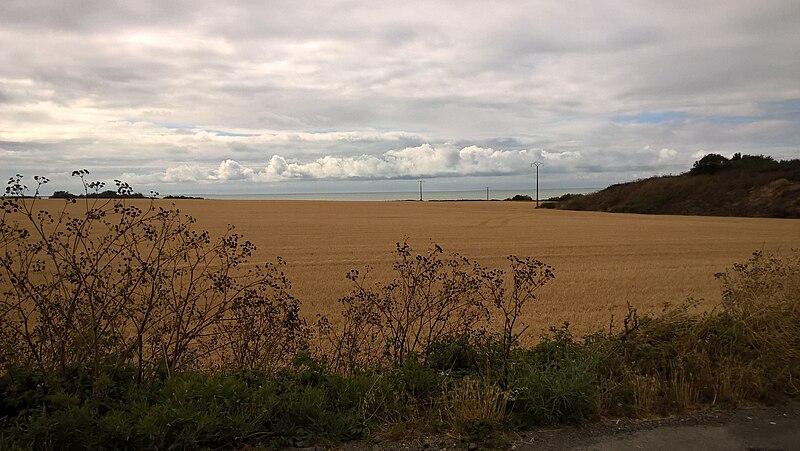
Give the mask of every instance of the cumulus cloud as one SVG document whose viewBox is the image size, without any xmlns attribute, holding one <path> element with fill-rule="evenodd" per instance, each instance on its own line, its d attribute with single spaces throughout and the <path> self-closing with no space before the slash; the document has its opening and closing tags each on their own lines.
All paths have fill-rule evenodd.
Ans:
<svg viewBox="0 0 800 451">
<path fill-rule="evenodd" d="M 544 158 L 541 150 L 498 150 L 473 146 L 461 148 L 446 144 L 437 146 L 425 144 L 417 147 L 388 151 L 379 156 L 365 155 L 348 157 L 326 156 L 307 161 L 290 160 L 280 155 L 272 155 L 263 168 L 248 167 L 232 159 L 226 159 L 216 167 L 203 167 L 196 165 L 180 165 L 167 168 L 164 172 L 147 175 L 128 173 L 126 180 L 151 183 L 155 182 L 172 183 L 186 182 L 247 180 L 258 181 L 276 181 L 290 179 L 313 180 L 350 180 L 354 179 L 379 180 L 430 177 L 491 175 L 507 175 L 528 172 L 531 162 L 538 158 Z M 560 154 L 550 153 L 549 157 L 555 162 Z"/>
<path fill-rule="evenodd" d="M 212 172 L 208 177 L 209 179 L 226 181 L 251 179 L 255 172 L 253 169 L 245 167 L 235 160 L 227 159 L 220 163 L 217 169 Z"/>
<path fill-rule="evenodd" d="M 417 147 L 388 151 L 380 156 L 363 155 L 356 157 L 344 157 L 326 156 L 310 162 L 287 162 L 285 158 L 274 154 L 262 175 L 267 178 L 351 179 L 355 178 L 372 179 L 384 179 L 465 175 L 498 175 L 519 173 L 521 168 L 527 168 L 539 153 L 527 150 L 497 150 L 471 146 L 459 149 L 451 145 L 434 146 L 429 143 Z"/>
</svg>

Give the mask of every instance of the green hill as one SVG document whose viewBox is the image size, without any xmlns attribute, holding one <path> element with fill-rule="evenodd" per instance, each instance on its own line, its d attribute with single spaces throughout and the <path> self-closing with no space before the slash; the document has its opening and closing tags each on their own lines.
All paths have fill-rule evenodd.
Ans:
<svg viewBox="0 0 800 451">
<path fill-rule="evenodd" d="M 549 205 L 549 208 L 654 214 L 772 217 L 800 218 L 800 159 L 777 161 L 770 157 L 735 154 L 731 159 L 715 154 L 709 154 L 696 162 L 688 172 L 675 176 L 661 176 L 625 183 L 612 185 L 605 189 L 589 195 L 566 195 Z"/>
</svg>

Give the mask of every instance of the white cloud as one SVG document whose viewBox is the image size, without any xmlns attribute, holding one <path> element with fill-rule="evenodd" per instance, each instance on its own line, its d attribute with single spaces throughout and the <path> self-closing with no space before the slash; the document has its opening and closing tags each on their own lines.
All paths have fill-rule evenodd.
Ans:
<svg viewBox="0 0 800 451">
<path fill-rule="evenodd" d="M 216 167 L 204 167 L 197 165 L 180 165 L 167 168 L 164 172 L 145 175 L 130 173 L 125 174 L 127 180 L 143 183 L 164 183 L 230 181 L 234 180 L 273 181 L 296 179 L 315 180 L 340 180 L 361 179 L 378 180 L 429 177 L 520 174 L 529 172 L 531 163 L 538 158 L 543 158 L 557 166 L 558 159 L 564 154 L 550 154 L 550 160 L 539 151 L 524 150 L 498 150 L 473 146 L 458 148 L 450 144 L 437 145 L 425 144 L 417 147 L 388 151 L 379 156 L 365 155 L 348 157 L 326 156 L 307 161 L 291 160 L 279 155 L 273 155 L 262 169 L 249 167 L 231 159 L 226 159 Z"/>
<path fill-rule="evenodd" d="M 677 150 L 667 148 L 663 148 L 659 151 L 658 156 L 659 154 L 659 160 L 664 161 L 668 161 L 674 159 L 678 154 Z"/>
<path fill-rule="evenodd" d="M 245 167 L 235 160 L 227 159 L 220 163 L 219 167 L 206 178 L 213 180 L 229 181 L 234 180 L 243 180 L 252 178 L 255 173 L 253 169 Z"/>
<path fill-rule="evenodd" d="M 198 165 L 181 165 L 173 167 L 168 167 L 165 171 L 164 176 L 159 180 L 167 183 L 190 182 L 196 182 L 207 178 L 208 176 L 207 172 Z"/>
<path fill-rule="evenodd" d="M 326 156 L 310 162 L 293 162 L 287 163 L 285 158 L 276 155 L 272 157 L 264 172 L 265 175 L 280 178 L 341 179 L 386 179 L 424 177 L 515 174 L 526 170 L 538 153 L 527 150 L 497 150 L 472 146 L 459 149 L 451 144 L 436 145 L 424 144 L 420 146 L 389 151 L 379 156 L 364 155 L 353 157 Z"/>
</svg>

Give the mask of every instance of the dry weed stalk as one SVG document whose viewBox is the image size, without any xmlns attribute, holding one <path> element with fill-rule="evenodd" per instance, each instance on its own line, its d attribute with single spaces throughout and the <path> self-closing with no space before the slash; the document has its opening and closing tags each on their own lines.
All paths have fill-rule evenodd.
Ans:
<svg viewBox="0 0 800 451">
<path fill-rule="evenodd" d="M 320 337 L 324 342 L 321 351 L 332 369 L 351 371 L 382 359 L 400 366 L 410 353 L 420 353 L 429 344 L 444 337 L 465 336 L 493 323 L 493 317 L 498 314 L 502 319 L 503 387 L 507 387 L 510 353 L 527 327 L 518 329 L 525 305 L 535 299 L 535 291 L 555 276 L 552 267 L 534 259 L 509 256 L 510 272 L 485 268 L 459 255 L 443 258 L 443 249 L 436 244 L 425 254 L 414 254 L 409 244 L 405 241 L 396 244 L 394 266 L 395 279 L 386 285 L 369 287 L 365 277 L 356 270 L 349 271 L 347 278 L 355 285 L 350 294 L 339 300 L 342 305 L 340 328 L 335 327 L 327 317 L 320 315 L 317 325 Z"/>
<path fill-rule="evenodd" d="M 329 363 L 332 368 L 350 370 L 364 365 L 382 356 L 392 363 L 401 365 L 410 353 L 420 352 L 426 344 L 446 335 L 456 335 L 470 331 L 489 317 L 479 292 L 480 286 L 471 272 L 472 266 L 466 258 L 457 255 L 446 259 L 441 257 L 442 249 L 436 245 L 426 254 L 414 255 L 409 243 L 396 243 L 394 270 L 396 275 L 393 281 L 383 286 L 368 287 L 364 276 L 356 270 L 350 271 L 346 276 L 355 285 L 350 294 L 339 300 L 343 307 L 341 329 L 333 328 L 327 317 L 320 317 L 318 324 L 320 334 L 330 347 Z"/>
<path fill-rule="evenodd" d="M 458 382 L 454 388 L 444 393 L 443 408 L 446 419 L 452 423 L 469 422 L 477 421 L 489 424 L 498 424 L 506 414 L 509 397 L 509 392 L 485 380 L 466 377 Z"/>
<path fill-rule="evenodd" d="M 773 355 L 789 364 L 800 362 L 800 250 L 795 250 L 782 257 L 755 252 L 750 260 L 744 263 L 735 264 L 731 271 L 715 274 L 722 284 L 722 309 L 733 319 L 738 335 L 743 337 L 762 353 Z"/>
<path fill-rule="evenodd" d="M 90 367 L 96 377 L 104 367 L 136 366 L 138 380 L 162 371 L 171 374 L 180 369 L 208 365 L 219 352 L 235 354 L 238 365 L 262 367 L 278 363 L 289 350 L 285 333 L 294 338 L 303 334 L 304 324 L 297 314 L 297 302 L 287 292 L 288 284 L 274 265 L 245 267 L 256 246 L 234 233 L 232 227 L 218 240 L 194 227 L 194 219 L 175 210 L 157 207 L 151 198 L 143 208 L 125 199 L 134 192 L 127 184 L 117 181 L 116 198 L 94 198 L 104 184 L 86 181 L 87 170 L 73 172 L 84 185 L 83 199 L 69 199 L 55 215 L 36 208 L 39 191 L 47 179 L 36 177 L 38 185 L 32 198 L 23 196 L 27 188 L 19 175 L 10 179 L 0 219 L 0 284 L 5 292 L 0 304 L 0 344 L 4 352 L 0 363 L 34 365 L 43 371 L 56 370 L 62 375 L 72 368 Z M 260 339 L 258 350 L 244 344 L 254 338 Z"/>
<path fill-rule="evenodd" d="M 474 272 L 481 288 L 478 292 L 484 302 L 494 307 L 500 314 L 503 320 L 502 333 L 502 371 L 501 386 L 507 389 L 509 376 L 511 351 L 517 345 L 522 334 L 527 330 L 528 326 L 518 329 L 525 305 L 537 299 L 534 292 L 556 276 L 552 267 L 538 260 L 528 257 L 520 259 L 513 255 L 508 257 L 511 267 L 510 276 L 500 269 L 489 269 L 475 265 Z"/>
</svg>

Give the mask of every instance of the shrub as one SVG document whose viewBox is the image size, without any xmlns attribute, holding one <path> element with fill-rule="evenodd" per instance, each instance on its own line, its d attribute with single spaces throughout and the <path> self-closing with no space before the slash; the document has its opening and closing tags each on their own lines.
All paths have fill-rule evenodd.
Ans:
<svg viewBox="0 0 800 451">
<path fill-rule="evenodd" d="M 725 344 L 744 355 L 755 359 L 769 374 L 774 390 L 800 394 L 795 382 L 800 376 L 800 250 L 795 250 L 782 257 L 756 252 L 748 262 L 735 264 L 731 270 L 716 275 L 722 283 L 722 315 L 728 327 L 723 333 L 730 337 Z"/>
<path fill-rule="evenodd" d="M 572 423 L 582 421 L 595 414 L 598 402 L 597 375 L 594 371 L 591 361 L 580 359 L 568 359 L 559 361 L 557 365 L 542 367 L 536 362 L 523 359 L 517 362 L 509 382 L 512 419 L 520 426 L 542 425 L 560 422 Z"/>
<path fill-rule="evenodd" d="M 478 374 L 488 378 L 495 379 L 499 378 L 498 371 L 502 371 L 502 361 L 504 354 L 503 342 L 499 334 L 494 333 L 484 330 L 478 330 L 454 335 L 446 335 L 438 338 L 428 343 L 423 353 L 425 367 L 455 375 Z"/>
<path fill-rule="evenodd" d="M 517 194 L 510 198 L 507 198 L 504 200 L 509 201 L 533 201 L 533 198 L 529 195 L 523 195 Z"/>
</svg>

